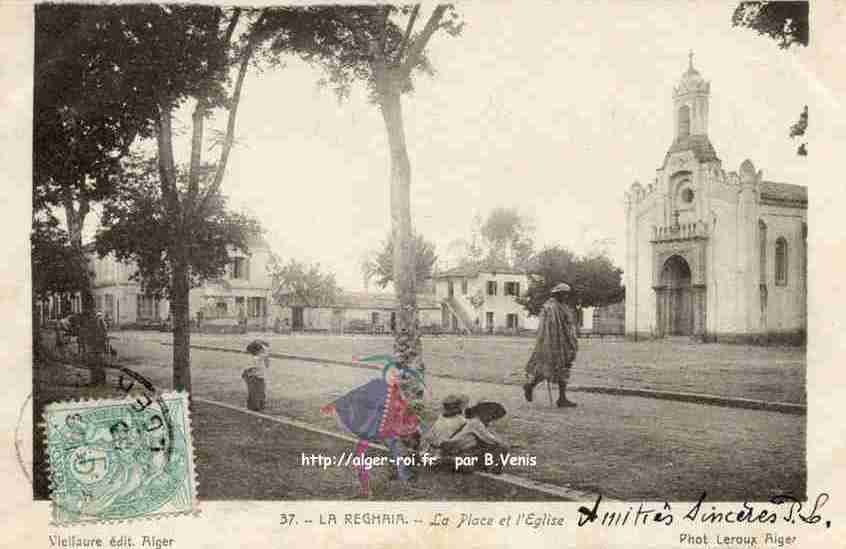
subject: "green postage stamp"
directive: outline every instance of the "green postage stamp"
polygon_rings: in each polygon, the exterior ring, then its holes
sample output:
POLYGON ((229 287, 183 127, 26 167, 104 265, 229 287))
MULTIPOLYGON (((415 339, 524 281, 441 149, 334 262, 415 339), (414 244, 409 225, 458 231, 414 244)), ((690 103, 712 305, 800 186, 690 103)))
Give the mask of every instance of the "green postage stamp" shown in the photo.
POLYGON ((63 525, 151 518, 196 512, 196 482, 187 394, 173 392, 151 398, 147 395, 121 400, 98 400, 55 403, 47 406, 44 415, 54 524, 63 525))

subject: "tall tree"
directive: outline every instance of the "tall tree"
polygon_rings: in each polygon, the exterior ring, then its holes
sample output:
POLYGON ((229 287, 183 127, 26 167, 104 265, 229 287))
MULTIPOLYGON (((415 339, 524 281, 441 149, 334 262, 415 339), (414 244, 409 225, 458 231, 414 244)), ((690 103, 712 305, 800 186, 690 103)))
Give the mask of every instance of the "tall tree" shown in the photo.
POLYGON ((516 299, 531 315, 537 315, 540 311, 543 304, 550 295, 552 287, 573 277, 575 269, 576 257, 571 251, 559 246, 552 246, 544 249, 533 256, 529 277, 529 286, 524 294, 516 299))
MULTIPOLYGON (((96 237, 97 252, 101 255, 114 254, 116 260, 138 266, 133 278, 139 281, 146 295, 174 299, 173 275, 175 258, 170 252, 182 242, 183 236, 178 229, 168 222, 168 204, 162 192, 157 163, 153 160, 135 160, 127 162, 114 195, 104 201, 100 228, 96 237)), ((248 253, 250 244, 262 232, 258 221, 244 214, 227 209, 226 198, 218 194, 209 201, 203 218, 192 223, 189 289, 200 285, 205 281, 220 278, 231 261, 231 254, 235 249, 248 253)), ((178 169, 176 174, 178 185, 177 192, 183 202, 187 196, 189 172, 185 169, 178 169)), ((202 190, 209 186, 215 170, 208 168, 202 173, 198 185, 202 190)))
POLYGON ((452 266, 497 268, 508 267, 527 271, 534 252, 534 223, 530 217, 520 214, 516 208, 498 207, 492 210, 484 217, 477 214, 472 221, 469 239, 461 238, 451 241, 447 252, 452 266))
POLYGON ((306 264, 291 258, 288 263, 283 264, 277 256, 272 255, 268 268, 272 283, 272 292, 275 303, 285 306, 304 306, 311 307, 330 306, 338 302, 341 292, 334 274, 322 270, 319 264, 306 264))
MULTIPOLYGON (((294 51, 308 61, 320 64, 327 72, 326 81, 334 87, 340 97, 346 97, 353 83, 362 82, 367 86, 372 101, 380 110, 387 135, 391 161, 390 180, 392 239, 394 243, 394 284, 400 305, 398 313, 394 353, 401 366, 414 365, 423 371, 422 350, 417 323, 416 289, 410 199, 411 169, 406 142, 401 96, 413 90, 413 75, 417 70, 432 74, 432 68, 425 51, 432 37, 441 30, 454 36, 463 29, 457 12, 449 5, 437 5, 421 28, 417 28, 421 10, 419 5, 399 7, 384 5, 360 6, 321 6, 296 9, 300 19, 294 31, 281 33, 271 46, 278 51, 294 51)), ((279 8, 275 12, 286 18, 291 9, 279 8)))
MULTIPOLYGON (((731 17, 733 26, 746 27, 771 38, 777 42, 779 48, 788 49, 793 46, 809 46, 809 2, 805 1, 741 1, 731 17)), ((808 108, 806 104, 801 112, 796 123, 791 125, 789 134, 792 139, 804 137, 807 129, 808 115, 808 108)), ((801 142, 796 153, 801 156, 807 156, 807 141, 801 138, 801 142)))
POLYGON ((31 251, 32 295, 31 293, 33 352, 37 355, 41 350, 40 344, 41 320, 40 311, 41 303, 52 295, 59 295, 79 292, 88 281, 88 266, 75 247, 71 245, 67 231, 62 228, 58 220, 47 212, 38 212, 33 217, 30 241, 31 251))
POLYGON ((578 308, 603 306, 623 300, 624 294, 622 283, 622 270, 614 265, 608 256, 601 254, 579 257, 575 264, 575 271, 570 283, 573 287, 574 303, 578 308))
MULTIPOLYGON (((128 80, 122 78, 120 62, 107 52, 119 52, 125 45, 119 33, 119 24, 109 11, 95 6, 42 4, 35 7, 34 110, 33 159, 34 192, 39 195, 34 210, 62 209, 66 221, 68 245, 78 257, 73 263, 74 269, 86 265, 82 244, 82 232, 93 203, 101 200, 113 191, 113 175, 135 139, 151 135, 152 103, 144 101, 128 80)), ((74 275, 84 304, 90 303, 90 281, 86 267, 74 275)))
POLYGON ((516 300, 532 315, 538 315, 544 302, 549 298, 551 288, 563 281, 572 287, 568 297, 568 303, 578 311, 584 307, 601 306, 616 302, 623 298, 623 288, 621 284, 622 270, 614 266, 607 256, 600 254, 578 257, 568 250, 559 246, 554 246, 543 250, 532 258, 532 262, 529 287, 526 293, 516 300))
POLYGON ((497 207, 490 212, 481 228, 481 233, 488 249, 487 259, 495 264, 505 263, 514 268, 526 268, 533 251, 533 238, 534 226, 529 218, 520 214, 516 208, 497 207))
POLYGON ((220 211, 221 188, 233 143, 238 108, 246 76, 255 52, 265 36, 262 32, 262 12, 249 9, 194 5, 149 5, 93 6, 97 16, 110 21, 108 36, 116 36, 120 47, 95 39, 92 46, 96 55, 108 59, 116 78, 121 78, 134 93, 124 97, 126 108, 140 117, 148 117, 156 139, 157 159, 157 180, 163 207, 161 221, 170 233, 166 248, 173 326, 173 382, 176 389, 191 391, 190 365, 189 292, 193 277, 192 268, 203 261, 202 240, 195 238, 220 211), (173 146, 173 120, 176 110, 185 106, 192 107, 190 159, 184 172, 178 169, 173 146), (205 134, 207 118, 219 112, 226 120, 225 131, 214 137, 220 147, 216 163, 206 165, 201 154, 208 145, 205 134))
MULTIPOLYGON (((364 273, 367 281, 374 279, 378 287, 383 288, 394 281, 394 241, 390 233, 383 243, 381 249, 364 263, 364 273)), ((424 284, 427 278, 431 277, 437 257, 435 253, 435 245, 426 240, 422 235, 418 234, 413 237, 413 246, 415 270, 415 283, 419 288, 424 284)))

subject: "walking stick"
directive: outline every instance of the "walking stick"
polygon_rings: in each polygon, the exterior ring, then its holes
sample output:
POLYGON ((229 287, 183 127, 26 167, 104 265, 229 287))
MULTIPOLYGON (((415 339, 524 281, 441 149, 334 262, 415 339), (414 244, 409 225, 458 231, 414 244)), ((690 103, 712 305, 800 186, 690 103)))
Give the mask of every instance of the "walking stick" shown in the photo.
POLYGON ((551 390, 551 386, 549 380, 546 380, 550 405, 554 404, 553 403, 551 390))

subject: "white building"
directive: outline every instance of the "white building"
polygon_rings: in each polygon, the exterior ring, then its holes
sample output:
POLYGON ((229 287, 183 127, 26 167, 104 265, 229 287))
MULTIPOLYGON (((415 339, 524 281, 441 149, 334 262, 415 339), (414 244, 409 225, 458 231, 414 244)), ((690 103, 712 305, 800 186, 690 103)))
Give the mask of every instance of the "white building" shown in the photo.
POLYGON ((674 91, 675 135, 652 184, 645 187, 635 182, 626 194, 627 248, 625 275, 626 294, 625 333, 632 337, 661 337, 667 335, 685 335, 713 341, 780 340, 802 340, 806 328, 807 268, 807 189, 801 186, 767 181, 748 159, 742 163, 738 172, 726 173, 708 136, 709 84, 691 64, 674 91))
MULTIPOLYGON (((204 324, 236 323, 242 310, 247 317, 249 326, 254 328, 267 326, 271 289, 271 280, 266 268, 271 254, 267 244, 262 238, 254 238, 249 245, 249 254, 235 249, 230 254, 231 260, 222 279, 205 282, 202 286, 190 290, 189 305, 191 319, 195 321, 201 311, 204 324)), ((168 300, 145 295, 140 283, 131 279, 137 268, 132 264, 117 262, 112 255, 101 258, 92 252, 89 261, 89 267, 93 273, 92 288, 96 309, 102 311, 111 319, 112 325, 117 327, 160 323, 166 320, 170 313, 168 300)))
POLYGON ((521 330, 537 329, 537 317, 529 317, 527 310, 514 299, 528 289, 529 280, 525 272, 507 268, 498 269, 469 267, 457 267, 434 275, 432 279, 435 295, 441 306, 441 321, 443 329, 447 331, 466 331, 476 333, 517 333, 521 330))

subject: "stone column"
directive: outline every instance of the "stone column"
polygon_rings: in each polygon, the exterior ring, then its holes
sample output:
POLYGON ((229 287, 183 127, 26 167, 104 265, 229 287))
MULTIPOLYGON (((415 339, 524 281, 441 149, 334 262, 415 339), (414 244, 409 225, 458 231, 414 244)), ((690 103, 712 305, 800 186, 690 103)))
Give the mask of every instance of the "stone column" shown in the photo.
POLYGON ((693 299, 693 306, 694 324, 693 335, 702 338, 706 338, 706 328, 707 294, 705 285, 696 285, 691 288, 693 299))
POLYGON ((741 183, 738 200, 738 217, 737 298, 736 323, 738 332, 747 336, 756 331, 759 319, 758 292, 759 281, 757 276, 757 250, 758 220, 756 198, 757 184, 761 177, 761 172, 756 172, 752 162, 746 159, 740 167, 740 177, 741 183))
POLYGON ((672 290, 665 286, 655 287, 656 301, 656 318, 655 329, 657 337, 664 337, 668 335, 670 331, 672 310, 672 290))

